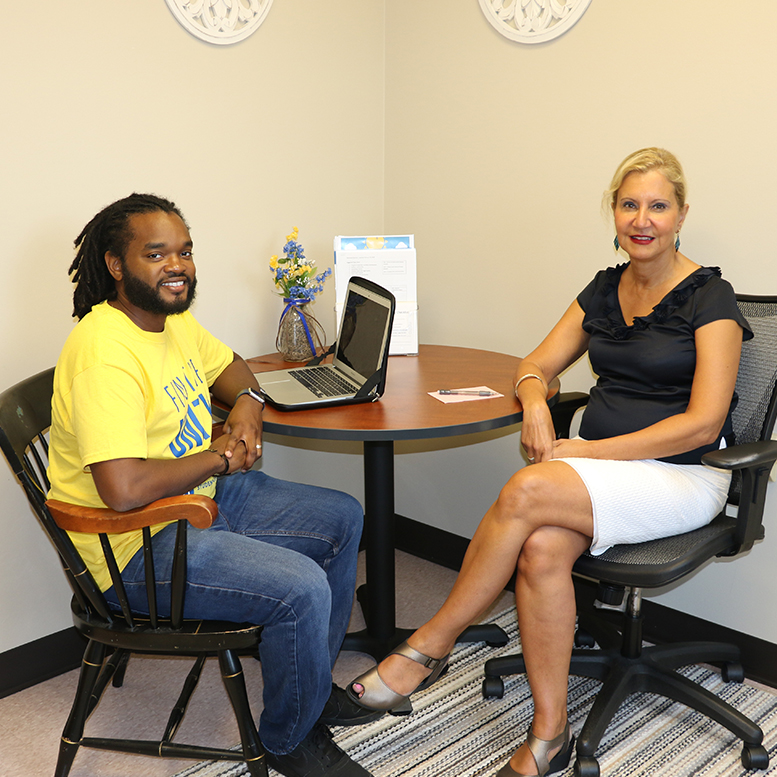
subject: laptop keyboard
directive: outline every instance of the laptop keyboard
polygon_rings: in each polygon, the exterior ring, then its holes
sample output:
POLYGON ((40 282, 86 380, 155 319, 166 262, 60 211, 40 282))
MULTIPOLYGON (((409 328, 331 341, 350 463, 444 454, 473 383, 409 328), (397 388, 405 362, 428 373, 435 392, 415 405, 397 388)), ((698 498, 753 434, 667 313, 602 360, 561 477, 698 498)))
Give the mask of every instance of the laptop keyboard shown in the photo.
POLYGON ((353 394, 357 391, 358 387, 338 375, 334 370, 327 367, 312 367, 301 370, 293 370, 289 373, 299 382, 319 397, 332 397, 353 394))

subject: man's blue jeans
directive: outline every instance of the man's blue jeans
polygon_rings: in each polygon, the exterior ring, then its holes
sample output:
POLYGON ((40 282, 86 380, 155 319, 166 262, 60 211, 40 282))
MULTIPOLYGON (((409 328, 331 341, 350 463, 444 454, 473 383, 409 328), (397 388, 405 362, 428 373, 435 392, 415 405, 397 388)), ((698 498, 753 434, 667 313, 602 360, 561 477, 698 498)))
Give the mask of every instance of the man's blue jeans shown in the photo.
MULTIPOLYGON (((216 497, 220 515, 208 530, 188 529, 188 585, 185 597, 185 617, 246 622, 264 625, 260 647, 264 686, 264 708, 258 732, 265 747, 276 755, 291 752, 312 728, 331 692, 331 671, 349 623, 354 593, 357 556, 363 521, 363 510, 356 500, 341 492, 278 480, 254 470, 219 479, 216 497)), ((176 525, 170 525, 154 536, 155 567, 161 591, 160 608, 169 607, 169 584, 176 525)), ((139 550, 122 572, 131 605, 141 611, 147 610, 143 575, 142 554, 139 550)), ((106 592, 106 599, 116 602, 113 588, 106 592)))

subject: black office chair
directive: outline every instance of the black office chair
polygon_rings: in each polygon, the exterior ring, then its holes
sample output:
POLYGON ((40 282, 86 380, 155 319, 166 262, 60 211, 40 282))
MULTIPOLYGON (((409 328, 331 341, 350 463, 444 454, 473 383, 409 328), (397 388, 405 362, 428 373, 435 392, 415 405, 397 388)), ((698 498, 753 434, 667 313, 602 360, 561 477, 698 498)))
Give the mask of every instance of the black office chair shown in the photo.
MULTIPOLYGON (((575 564, 573 572, 599 582, 599 600, 616 607, 628 591, 625 611, 618 627, 594 612, 578 609, 577 647, 599 645, 599 649, 574 649, 569 674, 597 679, 603 683, 576 743, 575 777, 597 777, 601 773, 594 755, 608 726, 627 696, 636 692, 652 692, 686 704, 722 724, 743 740, 742 762, 746 769, 767 769, 769 760, 760 728, 728 704, 674 670, 679 667, 702 662, 723 663, 722 679, 741 682, 744 678, 739 650, 735 645, 706 642, 678 643, 647 647, 642 646, 641 589, 662 587, 686 576, 715 556, 731 556, 744 553, 765 536, 762 519, 769 473, 777 455, 777 442, 770 441, 777 413, 777 297, 737 296, 739 307, 752 326, 755 337, 743 345, 736 389, 740 399, 733 418, 737 445, 704 456, 704 463, 734 472, 729 498, 729 506, 707 526, 678 536, 632 545, 617 545, 598 557, 585 553, 575 564)), ((486 662, 483 695, 501 697, 504 691, 502 676, 526 671, 522 655, 495 658, 486 662)), ((559 436, 567 437, 574 410, 584 405, 588 395, 575 393, 554 407, 554 420, 559 436)))
POLYGON ((73 593, 71 608, 75 628, 88 639, 75 698, 62 735, 55 777, 67 776, 80 746, 159 757, 244 761, 252 777, 268 776, 264 754, 251 713, 238 653, 257 655, 261 626, 225 622, 184 620, 183 611, 186 576, 186 534, 188 522, 201 529, 209 526, 217 514, 216 503, 204 496, 184 496, 161 500, 143 508, 123 513, 105 509, 84 508, 45 499, 49 486, 46 474, 48 447, 46 434, 51 422, 53 370, 47 370, 22 382, 0 394, 0 445, 40 522, 56 548, 73 593), (174 705, 161 739, 155 741, 84 737, 84 727, 110 681, 120 687, 130 653, 195 656, 194 664, 174 705), (172 742, 208 656, 218 656, 222 678, 236 717, 243 750, 239 751, 172 742), (131 612, 106 532, 114 533, 142 529, 148 596, 149 615, 141 616, 131 612), (155 585, 149 526, 173 520, 178 524, 169 619, 160 617, 155 585), (67 534, 67 530, 98 533, 121 607, 121 614, 110 608, 67 534))

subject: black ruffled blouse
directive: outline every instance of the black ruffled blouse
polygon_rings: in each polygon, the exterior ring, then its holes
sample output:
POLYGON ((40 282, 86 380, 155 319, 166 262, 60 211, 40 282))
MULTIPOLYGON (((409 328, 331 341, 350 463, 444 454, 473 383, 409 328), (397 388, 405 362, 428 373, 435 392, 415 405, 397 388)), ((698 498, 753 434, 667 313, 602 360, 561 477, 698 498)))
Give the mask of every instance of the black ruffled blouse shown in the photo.
MULTIPOLYGON (((743 327, 743 340, 749 340, 753 335, 750 326, 737 307, 734 292, 717 267, 702 267, 679 283, 647 316, 637 317, 631 326, 625 323, 618 297, 618 286, 626 263, 599 272, 577 299, 585 314, 583 328, 590 336, 589 355, 594 372, 599 376, 581 421, 580 434, 584 439, 601 439, 633 432, 685 411, 689 401, 696 363, 695 330, 715 320, 733 319, 743 327)), ((719 439, 710 445, 660 460, 682 464, 699 464, 703 454, 721 447, 719 439)), ((736 405, 737 398, 735 393, 720 438, 732 436, 731 412, 736 405)))

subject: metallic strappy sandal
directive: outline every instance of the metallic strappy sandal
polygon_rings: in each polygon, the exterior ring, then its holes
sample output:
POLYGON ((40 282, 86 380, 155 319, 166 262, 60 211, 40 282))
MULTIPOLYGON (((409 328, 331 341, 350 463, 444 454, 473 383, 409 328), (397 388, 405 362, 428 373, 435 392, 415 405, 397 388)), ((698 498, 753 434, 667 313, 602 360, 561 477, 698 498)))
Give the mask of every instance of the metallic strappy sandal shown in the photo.
MULTIPOLYGON (((575 738, 571 734, 568 721, 563 732, 552 740, 543 740, 535 736, 531 727, 527 737, 527 744, 537 767, 537 777, 541 777, 561 771, 568 766, 574 747, 575 738), (549 762, 548 753, 561 745, 561 749, 549 762)), ((497 774, 496 777, 534 777, 516 772, 508 761, 497 774)))
POLYGON ((444 672, 448 668, 449 654, 439 659, 435 659, 421 653, 413 648, 405 641, 388 655, 396 654, 403 656, 419 664, 432 669, 431 674, 421 682, 411 694, 405 695, 394 692, 380 677, 377 665, 356 679, 348 686, 347 691, 351 699, 357 704, 368 709, 386 710, 395 715, 404 715, 412 712, 411 695, 432 685, 444 672), (360 697, 353 689, 353 684, 360 684, 364 690, 360 697))

